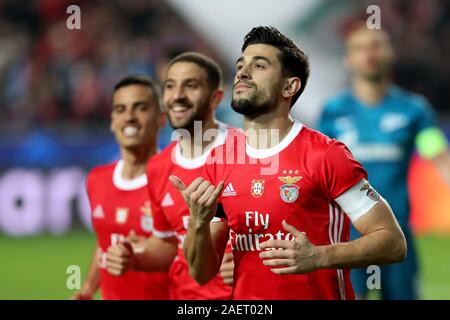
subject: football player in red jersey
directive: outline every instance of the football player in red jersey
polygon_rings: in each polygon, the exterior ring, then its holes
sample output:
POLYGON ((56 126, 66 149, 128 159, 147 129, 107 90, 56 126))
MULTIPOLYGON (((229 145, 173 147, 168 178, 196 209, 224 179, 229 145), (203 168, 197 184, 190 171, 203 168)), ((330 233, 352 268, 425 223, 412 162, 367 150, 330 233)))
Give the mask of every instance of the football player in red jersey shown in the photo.
POLYGON ((111 248, 108 252, 108 269, 114 274, 121 274, 130 268, 149 271, 156 270, 162 266, 155 264, 158 260, 151 257, 157 252, 161 253, 164 247, 178 248, 177 255, 169 270, 171 299, 193 300, 198 299, 230 299, 232 290, 233 265, 231 249, 228 249, 219 274, 214 276, 208 284, 201 286, 190 276, 183 250, 183 244, 189 221, 189 209, 182 197, 168 179, 171 174, 176 174, 186 181, 192 181, 202 173, 208 155, 212 148, 225 142, 227 127, 215 119, 215 111, 223 96, 220 67, 210 58, 194 52, 186 52, 170 60, 164 83, 163 99, 169 122, 181 139, 172 143, 148 162, 147 175, 150 182, 148 188, 154 220, 154 234, 148 241, 146 251, 135 254, 123 244, 111 248))
POLYGON ((404 236, 387 202, 370 187, 365 169, 354 159, 345 145, 303 125, 289 116, 290 109, 303 91, 309 75, 309 64, 306 55, 288 38, 273 27, 257 27, 246 35, 241 55, 237 61, 232 106, 234 110, 244 115, 244 126, 248 136, 238 132, 229 133, 226 143, 212 150, 203 176, 196 179, 188 186, 175 176, 170 177, 190 207, 191 217, 184 248, 191 275, 200 283, 206 283, 218 272, 226 243, 231 240, 235 264, 234 299, 355 299, 349 276, 349 268, 398 262, 405 258, 406 247, 404 236), (350 221, 362 235, 358 240, 348 242, 350 221))
POLYGON ((145 241, 152 234, 153 228, 152 216, 147 189, 146 164, 148 159, 157 152, 157 131, 165 124, 165 118, 160 105, 160 97, 158 85, 146 76, 130 76, 123 79, 115 86, 112 99, 111 123, 110 127, 120 148, 121 159, 115 163, 97 167, 90 172, 87 178, 87 190, 92 211, 93 228, 97 236, 97 243, 88 274, 83 286, 72 298, 77 299, 91 299, 100 286, 102 299, 169 299, 168 272, 130 272, 120 277, 109 274, 106 269, 106 253, 108 248, 121 242, 126 238, 137 246, 145 241))

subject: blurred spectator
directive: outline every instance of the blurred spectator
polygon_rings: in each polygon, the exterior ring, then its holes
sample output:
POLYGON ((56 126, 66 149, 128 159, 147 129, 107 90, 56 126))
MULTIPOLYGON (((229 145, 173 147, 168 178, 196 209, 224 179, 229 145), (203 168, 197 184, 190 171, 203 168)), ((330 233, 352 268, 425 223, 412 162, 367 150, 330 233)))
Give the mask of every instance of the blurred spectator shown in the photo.
POLYGON ((366 8, 370 5, 378 5, 381 9, 381 26, 390 33, 398 57, 394 72, 395 82, 402 87, 425 95, 436 109, 449 112, 450 90, 450 60, 448 56, 450 49, 450 1, 446 0, 383 0, 367 0, 358 2, 354 2, 356 14, 349 17, 343 25, 343 33, 357 21, 367 19, 366 8))

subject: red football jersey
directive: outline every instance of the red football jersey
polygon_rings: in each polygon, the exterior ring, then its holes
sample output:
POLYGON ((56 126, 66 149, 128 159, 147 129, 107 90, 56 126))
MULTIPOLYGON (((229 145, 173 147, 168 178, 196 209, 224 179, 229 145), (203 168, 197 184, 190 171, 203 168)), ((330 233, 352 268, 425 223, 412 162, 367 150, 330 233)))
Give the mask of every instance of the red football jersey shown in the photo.
MULTIPOLYGON (((178 177, 187 185, 202 175, 203 170, 206 159, 209 154, 207 151, 203 156, 193 159, 189 159, 182 156, 178 142, 173 142, 160 153, 154 156, 149 162, 147 168, 147 178, 153 182, 148 185, 154 221, 154 236, 162 238, 176 236, 179 244, 177 255, 169 271, 170 283, 170 295, 173 300, 214 300, 231 299, 231 286, 224 284, 223 279, 218 275, 204 286, 200 286, 189 274, 187 262, 183 252, 183 243, 186 235, 190 214, 188 207, 180 193, 168 179, 171 174, 178 177)), ((221 125, 219 134, 213 145, 216 146, 224 142, 226 135, 226 128, 221 125)), ((229 247, 227 251, 232 251, 229 247)))
POLYGON ((102 299, 156 299, 161 300, 169 299, 169 285, 168 274, 163 272, 148 273, 130 271, 121 276, 115 276, 108 273, 106 269, 106 252, 109 246, 117 244, 125 238, 133 229, 138 236, 152 236, 153 220, 147 189, 147 176, 143 175, 132 180, 123 180, 122 175, 123 161, 121 160, 116 163, 95 168, 90 172, 87 178, 87 191, 92 212, 93 227, 97 236, 98 250, 98 261, 100 269, 100 284, 102 299))
POLYGON ((216 185, 222 180, 226 184, 219 200, 224 211, 218 210, 218 219, 225 219, 230 229, 230 238, 235 262, 233 299, 353 299, 354 295, 349 276, 349 270, 323 269, 306 274, 286 275, 278 275, 271 272, 269 267, 264 265, 259 257, 260 250, 259 243, 273 239, 292 240, 296 239, 282 227, 282 219, 304 233, 314 245, 327 245, 338 242, 348 241, 350 221, 334 200, 348 189, 367 177, 365 170, 353 157, 345 145, 304 126, 296 120, 291 130, 275 147, 267 149, 255 149, 248 145, 243 134, 237 131, 229 131, 226 144, 213 149, 205 167, 204 177, 216 185), (225 217, 219 217, 220 212, 224 213, 225 217))

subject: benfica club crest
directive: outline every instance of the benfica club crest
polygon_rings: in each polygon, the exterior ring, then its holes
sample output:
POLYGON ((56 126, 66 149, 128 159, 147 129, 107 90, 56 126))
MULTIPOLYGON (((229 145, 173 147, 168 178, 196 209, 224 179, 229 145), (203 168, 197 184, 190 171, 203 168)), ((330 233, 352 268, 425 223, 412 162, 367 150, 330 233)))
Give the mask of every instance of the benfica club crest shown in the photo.
POLYGON ((142 212, 141 221, 141 227, 144 231, 149 232, 151 232, 153 229, 153 222, 152 213, 149 202, 147 202, 140 208, 141 214, 142 212))
POLYGON ((367 191, 366 194, 370 199, 376 202, 378 202, 381 198, 377 192, 371 187, 369 183, 365 183, 363 187, 359 190, 362 191, 367 191))
POLYGON ((283 201, 287 203, 291 203, 297 200, 297 199, 299 195, 299 188, 295 183, 299 181, 304 177, 301 176, 280 176, 282 177, 278 177, 280 181, 284 182, 285 184, 280 187, 280 196, 283 201))
POLYGON ((264 192, 264 184, 265 180, 263 179, 254 179, 253 181, 252 179, 251 192, 252 196, 258 198, 262 196, 264 192))

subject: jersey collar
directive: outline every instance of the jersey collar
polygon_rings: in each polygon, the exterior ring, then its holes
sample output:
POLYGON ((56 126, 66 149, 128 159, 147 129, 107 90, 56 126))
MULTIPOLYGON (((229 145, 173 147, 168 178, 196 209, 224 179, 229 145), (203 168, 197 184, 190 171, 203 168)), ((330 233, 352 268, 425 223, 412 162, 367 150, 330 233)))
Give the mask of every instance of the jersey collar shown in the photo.
POLYGON ((265 149, 256 149, 252 147, 246 142, 246 153, 249 157, 258 159, 271 157, 280 152, 288 146, 295 138, 300 132, 303 126, 301 122, 295 119, 292 127, 288 134, 282 139, 280 143, 279 143, 273 147, 265 149))
POLYGON ((116 163, 113 174, 113 183, 116 188, 121 190, 128 191, 135 190, 143 187, 147 185, 147 178, 146 174, 144 174, 133 179, 129 180, 123 178, 122 175, 124 165, 123 158, 116 163))
POLYGON ((208 156, 211 150, 216 147, 220 145, 225 143, 227 135, 227 127, 225 124, 218 122, 218 128, 219 132, 217 137, 214 141, 201 156, 194 158, 188 158, 183 156, 181 152, 180 144, 178 143, 174 146, 175 150, 174 151, 176 164, 185 169, 196 169, 205 165, 208 156))

